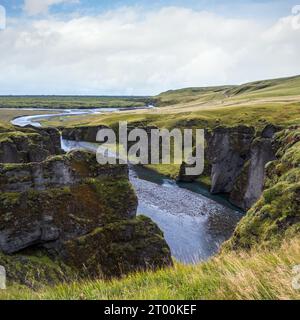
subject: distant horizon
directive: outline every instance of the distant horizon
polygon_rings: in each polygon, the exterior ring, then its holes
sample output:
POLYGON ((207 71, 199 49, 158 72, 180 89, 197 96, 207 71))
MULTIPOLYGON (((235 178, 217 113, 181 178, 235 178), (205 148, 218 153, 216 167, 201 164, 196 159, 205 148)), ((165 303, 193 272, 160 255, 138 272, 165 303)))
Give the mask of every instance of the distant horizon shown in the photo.
POLYGON ((169 89, 165 91, 162 91, 157 94, 151 95, 107 95, 103 94, 99 95, 95 94, 88 95, 80 94, 14 94, 10 95, 4 94, 0 94, 0 97, 82 97, 111 98, 149 98, 157 96, 165 92, 182 90, 193 89, 210 88, 227 87, 225 86, 232 87, 236 87, 257 82, 265 81, 280 80, 295 78, 300 77, 300 74, 285 76, 283 77, 263 79, 259 79, 249 82, 238 84, 229 84, 210 86, 195 86, 172 89, 169 89))

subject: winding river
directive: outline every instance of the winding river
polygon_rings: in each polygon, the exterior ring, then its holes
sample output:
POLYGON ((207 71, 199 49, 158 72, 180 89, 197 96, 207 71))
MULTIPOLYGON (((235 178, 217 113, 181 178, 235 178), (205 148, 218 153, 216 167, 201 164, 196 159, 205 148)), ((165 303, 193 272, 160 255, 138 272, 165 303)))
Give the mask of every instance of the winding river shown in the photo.
MULTIPOLYGON (((196 263, 207 259, 218 251, 222 243, 230 237, 236 225, 242 216, 242 213, 229 204, 227 200, 221 196, 211 196, 207 189, 196 183, 181 183, 179 184, 152 171, 138 166, 130 166, 130 179, 136 191, 139 200, 138 213, 149 217, 158 224, 163 231, 166 239, 171 249, 173 257, 179 261, 185 263, 196 263)), ((58 110, 57 114, 36 115, 20 117, 13 120, 12 124, 23 127, 29 125, 40 127, 41 125, 39 121, 55 117, 74 116, 90 114, 110 112, 122 112, 122 110, 116 109, 90 109, 88 110, 58 110)), ((94 151, 98 148, 94 143, 69 141, 62 139, 61 143, 64 150, 68 151, 79 148, 94 151)), ((33 109, 38 112, 40 109, 33 109)))

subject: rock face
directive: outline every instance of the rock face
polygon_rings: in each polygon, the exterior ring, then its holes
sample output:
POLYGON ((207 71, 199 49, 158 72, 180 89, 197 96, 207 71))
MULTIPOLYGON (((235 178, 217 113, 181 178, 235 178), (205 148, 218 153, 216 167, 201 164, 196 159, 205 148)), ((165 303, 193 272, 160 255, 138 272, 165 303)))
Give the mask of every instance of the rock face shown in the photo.
POLYGON ((273 147, 277 150, 276 155, 276 160, 268 163, 266 167, 266 173, 265 184, 263 193, 259 200, 253 205, 239 224, 233 236, 224 247, 224 249, 235 250, 246 249, 250 249, 254 247, 269 247, 273 248, 281 243, 283 239, 289 239, 299 235, 300 231, 300 126, 289 128, 276 133, 273 142, 273 147))
MULTIPOLYGON (((273 125, 269 124, 258 134, 253 127, 242 126, 232 127, 218 127, 211 132, 207 131, 205 133, 206 146, 205 159, 205 170, 204 175, 211 176, 211 192, 215 194, 218 193, 227 193, 231 202, 242 209, 247 210, 258 200, 262 193, 264 184, 265 170, 265 165, 270 161, 274 160, 275 155, 272 146, 272 137, 280 128, 273 125)), ((97 133, 104 126, 96 126, 94 127, 85 127, 66 129, 63 130, 63 137, 71 140, 95 142, 97 133)), ((189 176, 185 174, 185 169, 189 166, 183 162, 178 177, 178 181, 191 182, 196 180, 199 176, 189 176)), ((146 131, 149 136, 151 129, 158 129, 155 127, 146 127, 142 127, 146 131)), ((142 128, 140 124, 136 124, 137 128, 142 128)), ((129 148, 134 143, 127 143, 129 148)), ((135 128, 131 127, 128 130, 135 128)))
POLYGON ((0 133, 0 163, 18 163, 39 162, 45 160, 48 156, 62 153, 60 146, 60 136, 59 131, 53 128, 38 129, 36 128, 27 127, 27 128, 14 131, 8 131, 0 133))
POLYGON ((172 264, 170 251, 159 229, 148 219, 136 218, 137 199, 128 178, 128 167, 124 165, 99 165, 94 154, 82 151, 74 151, 65 155, 53 156, 40 163, 20 164, 1 164, 0 169, 0 253, 17 257, 29 251, 32 256, 41 251, 50 259, 83 275, 82 270, 87 270, 84 275, 88 277, 96 276, 111 277, 149 267, 157 268, 172 264))
MULTIPOLYGON (((205 164, 205 170, 204 175, 211 175, 211 193, 225 193, 229 194, 229 200, 238 207, 244 210, 248 210, 259 198, 263 191, 265 176, 265 167, 267 163, 275 159, 275 152, 276 148, 273 145, 273 137, 281 128, 269 124, 259 133, 255 132, 254 127, 241 126, 229 128, 221 127, 214 129, 211 133, 207 132, 205 137, 206 141, 205 164)), ((184 173, 187 166, 185 163, 181 167, 179 177, 179 181, 191 182, 196 180, 198 176, 186 176, 184 173)))
POLYGON ((212 166, 211 179, 212 177, 212 184, 211 193, 228 193, 232 191, 235 182, 242 170, 245 162, 248 160, 249 152, 255 133, 254 127, 240 126, 239 127, 231 128, 220 127, 215 129, 210 139, 207 141, 208 145, 208 157, 212 166))
POLYGON ((230 201, 235 205, 243 209, 244 210, 248 210, 260 197, 263 191, 265 179, 265 167, 268 162, 275 160, 275 154, 272 145, 271 139, 262 138, 258 138, 252 143, 250 151, 250 159, 246 162, 242 171, 240 175, 237 179, 235 183, 232 191, 230 194, 230 201))

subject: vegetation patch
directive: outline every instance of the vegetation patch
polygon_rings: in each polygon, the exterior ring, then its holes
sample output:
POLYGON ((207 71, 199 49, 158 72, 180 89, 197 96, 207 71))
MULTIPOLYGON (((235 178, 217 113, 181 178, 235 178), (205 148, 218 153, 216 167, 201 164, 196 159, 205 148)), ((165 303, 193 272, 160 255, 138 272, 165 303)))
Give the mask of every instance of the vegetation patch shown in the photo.
POLYGON ((230 299, 239 300, 300 299, 300 291, 293 288, 292 283, 294 278, 293 267, 299 264, 300 258, 300 240, 297 238, 290 241, 284 242, 282 246, 271 251, 263 249, 238 252, 228 252, 213 258, 206 262, 195 265, 184 265, 176 262, 173 268, 162 269, 154 272, 142 272, 134 273, 121 279, 106 281, 102 280, 82 281, 76 281, 70 284, 63 284, 53 287, 46 287, 36 291, 32 291, 27 288, 16 286, 11 286, 6 290, 0 292, 0 299, 63 299, 120 300, 143 299, 190 300, 225 300, 230 299))

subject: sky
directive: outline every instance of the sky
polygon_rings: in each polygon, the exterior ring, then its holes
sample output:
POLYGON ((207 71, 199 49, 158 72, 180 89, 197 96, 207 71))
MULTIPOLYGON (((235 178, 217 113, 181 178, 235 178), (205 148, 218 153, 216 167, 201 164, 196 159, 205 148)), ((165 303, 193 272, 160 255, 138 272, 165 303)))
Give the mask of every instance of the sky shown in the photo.
POLYGON ((67 95, 153 95, 171 89, 229 84, 239 84, 256 80, 296 75, 300 74, 300 0, 183 0, 124 0, 0 0, 0 95, 30 95, 34 94, 67 95), (4 16, 4 7, 6 12, 6 27, 2 28, 4 16))

